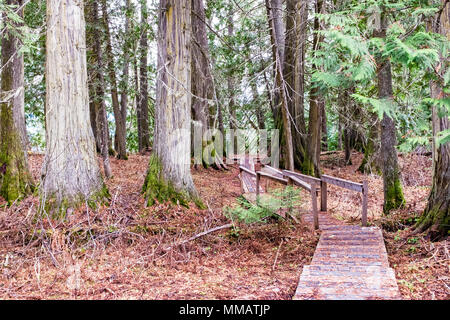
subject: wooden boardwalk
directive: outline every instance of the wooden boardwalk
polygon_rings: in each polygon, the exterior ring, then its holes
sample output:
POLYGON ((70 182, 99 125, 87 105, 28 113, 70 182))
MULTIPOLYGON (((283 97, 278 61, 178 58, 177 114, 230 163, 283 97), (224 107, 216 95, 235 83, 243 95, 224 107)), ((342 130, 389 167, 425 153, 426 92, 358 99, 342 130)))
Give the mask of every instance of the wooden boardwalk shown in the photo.
POLYGON ((311 197, 312 213, 302 216, 303 222, 313 224, 315 228, 322 230, 321 236, 310 265, 304 266, 299 281, 293 300, 362 300, 375 299, 379 300, 396 299, 401 299, 393 269, 389 267, 389 263, 382 233, 378 227, 367 227, 367 220, 368 188, 367 180, 362 183, 358 183, 331 176, 322 175, 320 179, 285 170, 280 170, 267 166, 256 172, 253 157, 240 157, 240 175, 242 191, 248 197, 256 200, 264 191, 260 183, 260 178, 266 178, 288 185, 293 185, 309 190, 311 197), (363 197, 362 206, 362 226, 348 225, 341 221, 334 219, 324 212, 319 212, 317 203, 320 188, 320 207, 322 211, 327 211, 327 184, 333 184, 343 188, 362 193, 363 197))
MULTIPOLYGON (((394 270, 389 267, 387 255, 381 230, 376 227, 366 227, 345 225, 341 222, 331 218, 326 214, 319 214, 319 222, 322 233, 311 264, 303 267, 298 286, 293 300, 382 300, 401 299, 396 280, 394 270)), ((304 215, 304 222, 313 222, 312 214, 304 215)))

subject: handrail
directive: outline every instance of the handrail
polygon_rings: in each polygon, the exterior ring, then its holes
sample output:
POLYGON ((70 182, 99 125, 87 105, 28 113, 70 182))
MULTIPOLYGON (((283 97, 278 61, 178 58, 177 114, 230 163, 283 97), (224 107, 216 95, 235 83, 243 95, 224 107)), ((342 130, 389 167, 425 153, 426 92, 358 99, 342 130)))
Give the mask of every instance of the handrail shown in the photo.
POLYGON ((239 170, 242 171, 243 171, 251 175, 256 176, 256 173, 243 166, 239 166, 239 170))

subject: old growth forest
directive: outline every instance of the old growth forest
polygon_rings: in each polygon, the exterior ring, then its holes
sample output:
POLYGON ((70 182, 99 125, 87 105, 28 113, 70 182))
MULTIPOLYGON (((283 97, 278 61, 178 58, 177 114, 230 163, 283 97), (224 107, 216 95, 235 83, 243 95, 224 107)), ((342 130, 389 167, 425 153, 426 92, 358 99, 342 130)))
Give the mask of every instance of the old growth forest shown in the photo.
POLYGON ((450 232, 450 0, 0 0, 0 299, 269 299, 360 299, 450 300, 450 259, 448 236, 450 232), (367 282, 367 267, 372 267, 377 289, 367 282), (349 277, 342 265, 354 270, 349 277))

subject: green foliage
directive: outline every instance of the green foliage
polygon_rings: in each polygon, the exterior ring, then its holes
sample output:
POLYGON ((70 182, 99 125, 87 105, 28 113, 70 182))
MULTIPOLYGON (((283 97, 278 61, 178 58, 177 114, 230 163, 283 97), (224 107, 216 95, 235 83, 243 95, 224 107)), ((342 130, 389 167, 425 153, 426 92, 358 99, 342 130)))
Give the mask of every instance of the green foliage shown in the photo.
POLYGON ((251 223, 262 222, 269 217, 273 217, 277 219, 280 217, 277 213, 281 210, 286 210, 291 215, 294 207, 298 204, 301 199, 299 194, 299 190, 294 188, 290 185, 285 188, 279 189, 272 191, 270 195, 266 194, 262 194, 255 205, 242 197, 237 198, 237 204, 232 207, 225 207, 224 212, 232 219, 236 219, 245 223, 249 224, 251 223))

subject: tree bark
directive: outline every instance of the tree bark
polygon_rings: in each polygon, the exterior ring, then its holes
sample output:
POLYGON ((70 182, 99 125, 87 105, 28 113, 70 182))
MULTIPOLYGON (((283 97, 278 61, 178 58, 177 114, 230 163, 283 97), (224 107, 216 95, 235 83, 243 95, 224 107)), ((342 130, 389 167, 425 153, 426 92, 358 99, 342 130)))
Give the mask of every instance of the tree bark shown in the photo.
MULTIPOLYGON (((403 194, 401 182, 401 175, 398 160, 397 151, 395 147, 397 143, 395 122, 385 112, 381 121, 381 156, 384 191, 384 200, 383 211, 386 215, 393 209, 404 207, 405 201, 403 194)), ((390 60, 380 55, 376 56, 378 84, 378 93, 379 99, 384 100, 388 103, 393 100, 392 77, 390 60)), ((382 38, 386 38, 387 22, 387 17, 384 11, 381 17, 381 29, 375 31, 374 36, 382 38)))
POLYGON ((45 211, 49 210, 61 214, 65 214, 66 208, 75 207, 81 203, 86 202, 90 205, 94 205, 97 200, 104 201, 109 195, 101 176, 97 161, 94 140, 91 128, 88 108, 89 104, 87 81, 85 28, 84 11, 83 2, 72 0, 47 0, 47 26, 53 26, 47 29, 46 56, 46 137, 47 145, 44 163, 42 171, 41 194, 42 204, 41 209, 45 211))
MULTIPOLYGON (((310 103, 307 147, 306 150, 306 155, 304 160, 302 169, 305 174, 311 175, 320 176, 320 155, 321 133, 321 107, 324 102, 322 97, 317 87, 313 87, 310 91, 310 103)), ((322 37, 315 33, 313 39, 313 50, 318 50, 319 47, 322 40, 322 37)), ((317 0, 315 8, 316 13, 322 12, 323 0, 317 0)), ((319 31, 320 29, 320 23, 318 17, 314 17, 314 30, 319 31)), ((312 65, 314 70, 320 67, 316 65, 312 65)))
POLYGON ((275 58, 274 62, 275 64, 275 82, 280 94, 280 103, 283 131, 281 133, 285 140, 284 153, 284 166, 289 170, 294 170, 294 166, 293 145, 291 129, 291 122, 289 116, 286 88, 283 73, 284 49, 280 50, 279 46, 284 45, 284 41, 280 44, 277 40, 277 22, 273 11, 281 10, 280 6, 273 8, 269 0, 266 0, 266 6, 269 19, 269 27, 273 43, 275 58))
POLYGON ((159 12, 157 86, 157 92, 155 116, 155 132, 154 153, 151 158, 143 189, 149 206, 156 200, 161 201, 171 200, 187 206, 189 200, 193 200, 200 204, 199 196, 194 185, 190 171, 190 155, 191 137, 190 132, 191 104, 191 1, 183 2, 175 0, 160 0, 159 12))
POLYGON ((140 84, 139 98, 137 107, 138 123, 138 136, 139 152, 144 153, 150 149, 149 116, 149 106, 148 102, 149 98, 148 93, 148 72, 147 67, 148 61, 147 57, 148 53, 148 14, 147 3, 145 0, 141 0, 141 26, 140 49, 140 63, 139 72, 140 76, 139 80, 140 84))
POLYGON ((112 51, 111 37, 109 25, 109 18, 107 8, 107 4, 106 0, 102 0, 102 12, 103 16, 104 30, 106 38, 106 55, 110 86, 111 86, 111 94, 113 110, 115 121, 116 126, 115 137, 115 145, 117 153, 117 158, 124 160, 128 159, 126 148, 126 129, 125 124, 123 120, 121 108, 118 97, 117 80, 115 69, 113 52, 112 51))
MULTIPOLYGON (((7 28, 1 33, 2 37, 1 42, 1 65, 2 69, 1 76, 0 113, 0 195, 10 204, 16 200, 24 197, 33 191, 33 180, 28 168, 27 145, 27 141, 24 110, 24 67, 23 56, 19 51, 21 45, 20 40, 16 37, 12 31, 7 28)), ((20 17, 23 17, 22 0, 7 0, 4 4, 18 6, 14 9, 20 17)), ((17 23, 13 21, 9 21, 14 28, 21 27, 22 23, 17 23)), ((2 19, 7 22, 8 18, 5 13, 2 19)))
POLYGON ((89 25, 86 36, 87 40, 88 72, 90 100, 91 120, 95 121, 91 125, 95 131, 94 136, 96 140, 97 147, 102 156, 105 175, 106 178, 110 178, 112 174, 109 158, 109 132, 105 101, 105 83, 103 74, 104 70, 103 63, 103 57, 101 45, 101 36, 99 30, 100 22, 98 18, 98 5, 97 0, 86 1, 86 19, 89 25))
MULTIPOLYGON (((429 236, 434 240, 442 238, 448 235, 450 228, 450 221, 449 217, 450 205, 450 142, 438 145, 437 141, 437 136, 440 132, 450 129, 450 122, 448 114, 445 110, 439 110, 437 106, 433 106, 432 115, 433 137, 433 171, 432 188, 428 200, 427 206, 423 213, 421 218, 416 226, 416 230, 419 232, 427 231, 429 236), (439 114, 444 115, 439 118, 439 114)), ((450 1, 442 0, 442 11, 436 18, 433 24, 433 31, 441 34, 450 41, 450 1)), ((444 74, 449 67, 449 61, 444 59, 442 55, 439 64, 435 69, 439 76, 438 80, 430 82, 430 91, 432 99, 441 99, 448 98, 449 94, 444 92, 442 83, 444 74)))
POLYGON ((286 89, 288 100, 288 108, 290 113, 293 118, 292 125, 292 132, 294 148, 294 161, 296 169, 301 169, 305 154, 305 146, 306 142, 304 138, 306 134, 306 125, 304 117, 304 67, 306 36, 306 24, 308 11, 306 1, 294 0, 286 0, 286 35, 285 50, 284 73, 286 84, 286 89))

